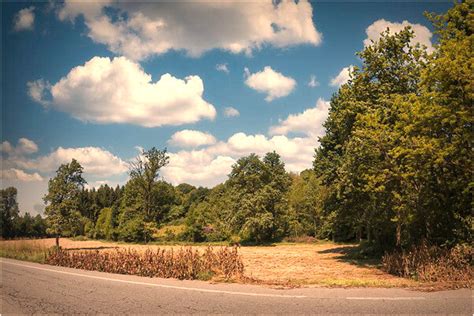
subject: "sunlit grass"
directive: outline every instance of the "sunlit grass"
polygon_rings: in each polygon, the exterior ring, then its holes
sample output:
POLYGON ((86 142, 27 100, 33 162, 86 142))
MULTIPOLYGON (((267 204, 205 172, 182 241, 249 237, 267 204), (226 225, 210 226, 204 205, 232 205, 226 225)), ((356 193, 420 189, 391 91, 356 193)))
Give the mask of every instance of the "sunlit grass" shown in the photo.
POLYGON ((43 244, 39 242, 28 240, 16 240, 14 241, 0 241, 0 257, 10 258, 20 260, 42 263, 44 263, 50 249, 43 244))

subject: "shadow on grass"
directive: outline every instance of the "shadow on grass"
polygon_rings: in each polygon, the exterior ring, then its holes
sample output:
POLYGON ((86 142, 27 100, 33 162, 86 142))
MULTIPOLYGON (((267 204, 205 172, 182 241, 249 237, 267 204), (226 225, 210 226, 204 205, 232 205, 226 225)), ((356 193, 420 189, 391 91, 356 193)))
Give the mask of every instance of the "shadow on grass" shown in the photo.
POLYGON ((336 254, 335 259, 341 262, 349 263, 355 265, 359 267, 370 268, 381 268, 381 257, 378 255, 369 255, 364 253, 364 248, 357 245, 353 246, 341 246, 329 249, 318 251, 319 254, 336 254))

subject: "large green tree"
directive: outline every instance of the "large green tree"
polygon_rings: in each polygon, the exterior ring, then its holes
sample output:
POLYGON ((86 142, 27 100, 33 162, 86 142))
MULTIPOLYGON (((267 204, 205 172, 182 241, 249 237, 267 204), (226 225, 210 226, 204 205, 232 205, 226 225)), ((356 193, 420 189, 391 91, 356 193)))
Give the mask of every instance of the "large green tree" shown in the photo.
POLYGON ((79 209, 80 195, 86 182, 82 176, 83 172, 83 167, 74 158, 70 163, 62 164, 56 172, 56 176, 50 179, 48 185, 48 193, 44 196, 44 201, 46 205, 45 214, 47 217, 48 229, 48 233, 56 237, 56 246, 59 246, 59 238, 62 236, 68 236, 73 235, 80 229, 81 221, 81 217, 79 209))

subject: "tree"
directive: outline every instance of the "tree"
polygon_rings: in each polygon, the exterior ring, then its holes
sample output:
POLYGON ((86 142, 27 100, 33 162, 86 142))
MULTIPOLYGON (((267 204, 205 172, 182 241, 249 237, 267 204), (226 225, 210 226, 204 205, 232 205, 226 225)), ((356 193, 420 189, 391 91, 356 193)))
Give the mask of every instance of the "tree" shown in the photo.
POLYGON ((80 194, 86 181, 82 178, 83 168, 74 158, 70 163, 61 165, 56 172, 56 176, 48 181, 48 193, 44 196, 44 201, 46 205, 45 214, 47 216, 48 232, 56 237, 56 246, 59 247, 59 237, 66 236, 74 234, 80 224, 81 216, 79 210, 79 200, 80 194))
POLYGON ((153 216, 154 205, 153 202, 153 194, 154 186, 159 176, 159 172, 161 168, 168 164, 169 160, 166 149, 160 151, 153 146, 149 151, 144 151, 136 157, 135 161, 130 163, 129 172, 131 180, 137 185, 142 200, 142 204, 145 220, 148 221, 153 221, 153 216))
POLYGON ((0 190, 1 194, 0 209, 1 214, 0 219, 0 224, 1 234, 3 238, 11 238, 15 236, 16 232, 15 225, 18 219, 19 211, 17 200, 17 189, 13 187, 10 187, 0 190))

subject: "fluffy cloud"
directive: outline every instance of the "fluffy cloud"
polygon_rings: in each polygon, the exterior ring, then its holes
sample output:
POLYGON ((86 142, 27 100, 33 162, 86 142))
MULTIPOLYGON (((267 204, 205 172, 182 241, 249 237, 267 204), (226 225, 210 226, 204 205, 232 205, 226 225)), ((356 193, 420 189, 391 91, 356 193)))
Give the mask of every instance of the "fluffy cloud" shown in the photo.
POLYGON ((204 150, 197 151, 182 151, 175 153, 170 153, 170 163, 163 169, 162 174, 165 180, 174 183, 172 184, 187 183, 195 185, 206 186, 211 187, 226 180, 228 174, 231 170, 231 166, 236 162, 233 158, 226 156, 217 156, 210 154, 204 150))
POLYGON ((40 79, 35 81, 29 82, 27 82, 28 91, 28 95, 29 95, 31 99, 41 104, 46 107, 51 104, 50 103, 47 99, 48 99, 47 93, 50 89, 51 87, 50 83, 43 79, 40 79))
POLYGON ((324 133, 324 129, 323 124, 327 118, 330 103, 320 98, 316 103, 315 107, 308 109, 301 113, 289 115, 284 121, 280 121, 278 125, 270 127, 269 133, 272 135, 286 135, 291 132, 298 133, 314 137, 322 136, 324 133))
POLYGON ((176 78, 169 74, 164 74, 157 82, 152 82, 151 75, 144 72, 140 65, 124 57, 108 58, 94 57, 83 65, 75 67, 55 84, 51 86, 41 80, 28 83, 29 95, 35 100, 61 111, 68 113, 79 120, 98 123, 127 123, 150 127, 154 127, 166 125, 177 125, 196 122, 203 118, 213 119, 216 114, 215 108, 203 99, 204 85, 200 77, 196 76, 188 76, 184 80, 176 78), (51 100, 44 99, 46 91, 51 95, 51 100))
POLYGON ((367 27, 366 31, 367 37, 364 41, 364 45, 367 46, 371 45, 372 41, 375 42, 380 38, 380 33, 384 32, 388 27, 391 34, 397 33, 404 29, 406 26, 410 26, 414 32, 414 37, 411 43, 414 44, 419 43, 426 46, 429 52, 433 51, 433 47, 431 42, 432 34, 428 28, 420 24, 414 24, 407 21, 406 20, 401 23, 387 21, 382 19, 376 21, 367 27))
POLYGON ((229 74, 229 72, 230 72, 228 68, 227 63, 222 63, 224 64, 217 64, 216 66, 216 70, 219 71, 229 74))
POLYGON ((30 154, 34 153, 38 151, 38 147, 36 143, 33 141, 26 138, 19 138, 17 146, 15 146, 11 145, 9 141, 4 141, 0 146, 0 152, 7 154, 11 156, 17 156, 26 154, 30 154))
POLYGON ((342 69, 339 74, 335 77, 331 79, 330 84, 331 86, 335 87, 339 87, 346 83, 347 83, 350 78, 350 74, 353 70, 353 66, 351 64, 350 66, 342 68, 342 69))
POLYGON ((214 1, 168 2, 131 2, 101 1, 93 3, 67 0, 59 10, 58 15, 61 20, 74 21, 77 16, 82 15, 88 30, 88 36, 94 41, 105 45, 113 52, 136 60, 140 60, 155 55, 163 54, 171 50, 184 51, 191 56, 198 56, 205 52, 216 48, 235 53, 243 53, 250 54, 264 46, 285 47, 302 44, 318 45, 321 41, 321 36, 312 21, 312 6, 307 0, 296 1, 285 0, 278 3, 270 0, 252 2, 214 1))
POLYGON ((204 145, 210 145, 216 143, 216 140, 214 136, 210 134, 194 130, 183 130, 173 134, 171 138, 168 142, 169 144, 180 147, 196 147, 204 145))
POLYGON ((308 86, 312 88, 319 86, 319 82, 316 80, 316 76, 315 75, 311 75, 310 77, 310 81, 308 82, 308 86))
POLYGON ((1 169, 2 175, 2 180, 17 180, 22 182, 43 181, 43 178, 37 172, 33 173, 28 173, 22 170, 14 168, 10 168, 5 170, 1 169))
POLYGON ((317 144, 317 140, 310 137, 296 137, 292 138, 282 135, 277 135, 272 137, 268 137, 262 134, 250 135, 241 132, 233 135, 225 141, 221 141, 215 144, 199 150, 181 151, 174 153, 170 153, 170 163, 164 168, 162 173, 165 179, 175 184, 186 182, 191 184, 212 187, 226 180, 232 166, 240 157, 254 153, 263 156, 268 152, 275 151, 279 153, 285 162, 287 170, 297 172, 311 167, 314 153, 314 149, 317 144))
POLYGON ((123 160, 108 151, 98 147, 89 147, 67 148, 59 147, 54 151, 47 155, 39 157, 35 159, 28 159, 18 160, 17 163, 22 168, 33 170, 37 170, 43 173, 50 173, 55 171, 61 164, 68 163, 74 158, 79 162, 84 169, 84 173, 89 176, 96 177, 105 177, 124 173, 128 170, 127 165, 123 160))
POLYGON ((238 117, 240 114, 240 112, 236 109, 232 107, 227 107, 225 108, 224 109, 224 116, 227 117, 238 117))
POLYGON ((280 73, 273 70, 270 66, 266 66, 262 71, 252 74, 251 74, 247 68, 245 69, 245 73, 247 77, 244 83, 251 88, 259 92, 266 93, 267 95, 265 99, 268 103, 275 99, 289 95, 292 92, 296 85, 296 81, 292 77, 287 77, 280 73))
POLYGON ((35 8, 36 7, 32 6, 31 7, 22 9, 15 15, 13 23, 13 27, 15 31, 32 30, 33 30, 34 26, 35 16, 34 10, 35 8))

